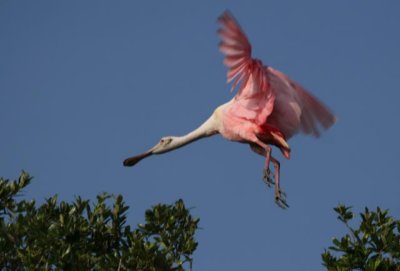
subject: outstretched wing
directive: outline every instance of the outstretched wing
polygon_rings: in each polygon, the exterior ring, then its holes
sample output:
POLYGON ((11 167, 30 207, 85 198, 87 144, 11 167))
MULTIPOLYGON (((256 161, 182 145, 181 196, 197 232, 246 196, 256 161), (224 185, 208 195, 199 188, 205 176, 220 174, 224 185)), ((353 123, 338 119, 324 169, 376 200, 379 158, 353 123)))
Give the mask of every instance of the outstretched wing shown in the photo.
POLYGON ((232 15, 227 10, 220 16, 219 21, 221 26, 218 32, 222 40, 219 45, 220 50, 224 55, 224 64, 228 67, 227 78, 228 83, 232 82, 232 90, 239 86, 238 91, 235 97, 236 102, 232 111, 237 116, 251 120, 260 125, 264 123, 273 110, 274 96, 269 86, 267 74, 261 61, 251 57, 251 46, 246 36, 232 15))
POLYGON ((320 101, 305 90, 301 85, 290 79, 283 73, 270 67, 264 66, 260 60, 251 57, 251 46, 244 32, 231 14, 227 10, 218 18, 221 26, 218 32, 222 40, 219 47, 224 56, 224 64, 228 67, 227 78, 228 83, 232 82, 232 90, 239 86, 238 91, 235 97, 235 102, 232 106, 231 113, 239 117, 254 121, 257 125, 262 125, 266 123, 270 124, 282 131, 288 138, 300 131, 306 134, 310 134, 316 136, 320 136, 319 125, 326 129, 330 127, 335 121, 335 117, 320 101))
POLYGON ((276 95, 275 111, 269 120, 273 125, 280 129, 289 137, 300 131, 306 134, 310 134, 316 137, 320 137, 320 127, 327 129, 335 123, 336 119, 327 107, 298 83, 292 80, 285 74, 275 69, 268 67, 267 69, 271 79, 272 85, 276 95), (293 109, 293 104, 299 109, 297 113, 293 109), (280 81, 278 86, 274 86, 276 81, 280 81))

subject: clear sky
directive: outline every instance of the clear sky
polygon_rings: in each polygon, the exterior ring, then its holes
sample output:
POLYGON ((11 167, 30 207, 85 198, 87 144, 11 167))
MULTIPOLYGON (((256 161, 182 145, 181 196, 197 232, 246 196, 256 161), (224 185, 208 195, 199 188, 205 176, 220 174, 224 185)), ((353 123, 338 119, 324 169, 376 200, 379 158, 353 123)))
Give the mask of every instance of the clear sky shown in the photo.
POLYGON ((331 238, 346 232, 331 209, 339 203, 351 205, 359 212, 366 206, 389 208, 392 214, 400 219, 400 173, 399 169, 400 105, 400 70, 399 1, 106 1, 22 1, 0 0, 0 175, 11 179, 17 177, 22 168, 34 176, 34 180, 22 197, 43 199, 57 193, 62 200, 73 200, 76 194, 93 200, 96 194, 106 191, 124 196, 129 206, 130 224, 142 223, 145 209, 158 202, 171 203, 181 197, 201 220, 198 236, 199 246, 194 256, 194 270, 322 270, 320 255, 331 243, 331 238), (292 158, 287 162, 275 148, 274 153, 282 162, 282 185, 288 196, 289 210, 282 210, 273 203, 273 190, 267 188, 261 179, 264 160, 245 145, 228 142, 217 136, 199 141, 175 152, 149 158, 133 168, 123 168, 122 162, 124 158, 141 152, 154 145, 162 136, 185 134, 198 126, 221 104, 233 97, 225 83, 226 70, 217 47, 216 18, 227 8, 236 16, 252 43, 254 55, 298 81, 328 105, 338 117, 338 122, 318 140, 300 135, 290 140, 292 158))

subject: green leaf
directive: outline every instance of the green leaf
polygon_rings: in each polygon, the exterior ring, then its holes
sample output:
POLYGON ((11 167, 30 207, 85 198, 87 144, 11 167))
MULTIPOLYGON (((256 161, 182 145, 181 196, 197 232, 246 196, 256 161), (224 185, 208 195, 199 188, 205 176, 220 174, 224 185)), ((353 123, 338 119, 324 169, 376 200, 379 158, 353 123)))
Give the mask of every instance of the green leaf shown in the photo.
POLYGON ((197 246, 194 236, 198 227, 199 219, 191 216, 183 201, 179 200, 173 204, 158 204, 145 212, 145 221, 135 228, 125 224, 127 220, 126 213, 129 207, 125 205, 122 195, 115 196, 105 193, 99 194, 94 204, 77 196, 72 203, 62 201, 58 203, 56 195, 47 199, 42 205, 37 206, 35 200, 25 201, 15 197, 29 182, 31 178, 26 173, 22 173, 18 181, 11 181, 0 178, 0 207, 6 211, 0 213, 0 267, 9 266, 9 270, 150 270, 184 270, 190 268, 192 261, 192 254, 197 246))
POLYGON ((353 214, 350 210, 350 208, 340 204, 338 207, 334 208, 335 212, 339 214, 338 219, 344 223, 350 232, 340 239, 332 238, 333 245, 331 246, 321 254, 322 258, 323 264, 329 270, 375 270, 383 271, 400 270, 400 234, 399 221, 389 216, 388 210, 383 210, 377 206, 376 211, 371 211, 367 208, 360 214, 361 222, 358 228, 349 226, 350 219, 353 219, 353 214))

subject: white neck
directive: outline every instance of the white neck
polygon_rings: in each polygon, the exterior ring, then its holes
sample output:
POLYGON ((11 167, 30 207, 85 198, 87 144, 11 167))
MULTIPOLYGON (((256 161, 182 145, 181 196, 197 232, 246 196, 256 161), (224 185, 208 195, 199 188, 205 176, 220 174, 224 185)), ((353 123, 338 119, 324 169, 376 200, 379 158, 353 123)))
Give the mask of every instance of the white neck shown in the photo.
POLYGON ((189 133, 183 136, 177 137, 171 143, 171 149, 176 149, 202 138, 205 137, 211 136, 217 133, 218 133, 218 121, 215 115, 216 114, 212 114, 209 119, 204 122, 201 126, 189 133))

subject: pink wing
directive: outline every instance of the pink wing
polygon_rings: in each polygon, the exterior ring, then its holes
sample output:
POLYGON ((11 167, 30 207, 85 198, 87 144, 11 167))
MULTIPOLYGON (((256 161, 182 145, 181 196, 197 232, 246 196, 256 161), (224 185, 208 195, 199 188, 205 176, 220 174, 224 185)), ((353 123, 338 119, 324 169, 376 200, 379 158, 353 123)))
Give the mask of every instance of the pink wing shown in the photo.
POLYGON ((222 40, 219 46, 221 52, 225 55, 224 64, 228 67, 227 78, 228 83, 233 81, 232 90, 240 84, 238 92, 235 97, 235 102, 232 106, 231 113, 240 118, 244 118, 252 121, 259 125, 265 124, 268 115, 272 113, 274 102, 274 95, 269 86, 267 74, 261 61, 256 59, 251 59, 251 46, 246 36, 238 24, 230 13, 227 11, 220 16, 219 21, 222 27, 217 31, 222 40))
POLYGON ((260 126, 267 123, 277 128, 283 132, 288 139, 290 137, 299 131, 316 136, 320 135, 318 123, 327 130, 335 121, 335 116, 319 101, 298 84, 279 71, 272 68, 264 66, 260 60, 251 58, 251 46, 246 36, 236 21, 230 13, 226 10, 219 19, 221 26, 218 32, 222 40, 219 46, 220 49, 225 56, 224 63, 228 68, 227 79, 228 83, 233 81, 232 90, 239 84, 238 92, 235 97, 235 101, 230 112, 240 118, 244 118, 252 121, 260 126))
POLYGON ((325 105, 307 91, 299 84, 281 72, 268 66, 267 71, 269 75, 271 85, 276 96, 274 107, 274 112, 269 116, 268 123, 280 129, 288 138, 300 131, 306 134, 310 134, 317 137, 320 137, 320 126, 325 129, 327 129, 333 125, 336 120, 335 116, 329 111, 325 105))

